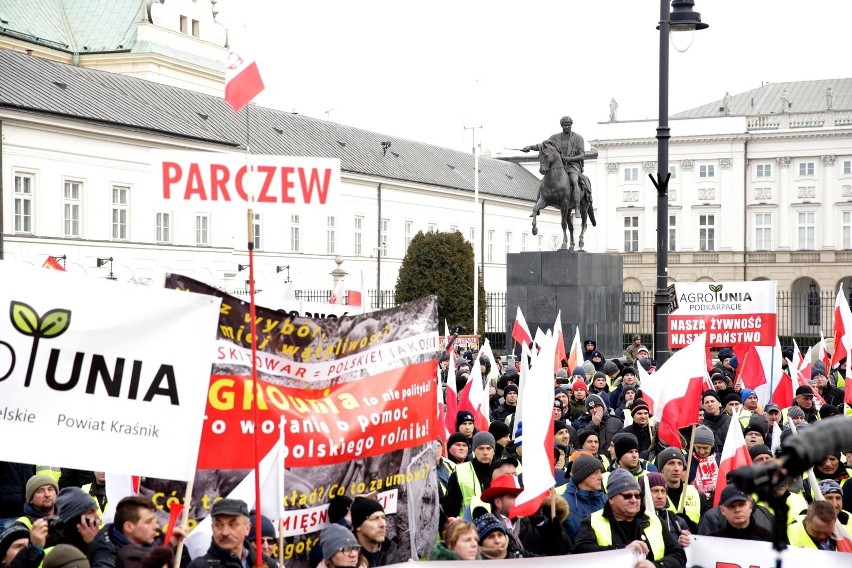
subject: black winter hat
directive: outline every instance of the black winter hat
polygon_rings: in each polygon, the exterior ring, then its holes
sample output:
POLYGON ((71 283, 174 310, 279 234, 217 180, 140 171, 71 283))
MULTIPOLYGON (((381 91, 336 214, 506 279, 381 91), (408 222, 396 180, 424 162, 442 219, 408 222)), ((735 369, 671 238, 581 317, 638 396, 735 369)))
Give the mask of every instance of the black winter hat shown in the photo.
POLYGON ((13 524, 0 535, 0 562, 4 558, 8 550, 14 542, 20 539, 29 539, 30 533, 26 527, 20 524, 13 524))
POLYGON ((616 460, 618 461, 629 451, 634 450, 638 450, 639 446, 637 438, 632 434, 623 432, 616 435, 613 439, 613 443, 615 448, 616 460))
POLYGON ((465 422, 469 422, 473 423, 475 422, 473 414, 470 411, 462 410, 457 412, 456 425, 457 430, 465 422))
MULTIPOLYGON (((262 537, 267 537, 276 538, 275 528, 271 520, 264 515, 261 515, 261 533, 262 537)), ((251 511, 249 515, 250 517, 250 535, 255 535, 255 524, 256 516, 255 511, 251 511)))
POLYGON ((463 434, 459 432, 456 432, 449 437, 447 441, 446 447, 449 448, 455 444, 459 442, 463 442, 469 445, 470 443, 469 439, 463 434))
POLYGON ((80 517, 84 513, 97 509, 97 505, 90 495, 78 487, 65 487, 59 493, 57 497, 56 504, 57 514, 61 521, 66 523, 80 517))
POLYGON ((328 515, 328 519, 330 523, 337 523, 338 521, 346 516, 353 501, 353 499, 346 495, 339 495, 332 498, 329 502, 328 515))
POLYGON ((377 512, 385 512, 380 502, 375 499, 362 497, 356 497, 353 502, 350 508, 352 522, 353 532, 362 525, 365 520, 373 514, 377 512))
POLYGON ((496 441, 502 438, 511 434, 511 428, 504 422, 497 420, 491 422, 489 426, 488 431, 493 436, 496 441))
POLYGON ((504 397, 505 396, 511 392, 518 394, 519 390, 517 385, 510 383, 503 389, 504 393, 504 397))

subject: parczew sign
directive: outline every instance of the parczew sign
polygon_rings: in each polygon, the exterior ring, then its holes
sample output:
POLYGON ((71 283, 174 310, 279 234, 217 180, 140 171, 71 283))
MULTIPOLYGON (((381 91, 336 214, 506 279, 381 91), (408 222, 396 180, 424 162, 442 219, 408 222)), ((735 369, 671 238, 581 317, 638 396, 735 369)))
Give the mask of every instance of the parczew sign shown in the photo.
POLYGON ((777 304, 776 299, 777 283, 773 281, 753 281, 755 282, 676 283, 669 286, 669 347, 680 348, 687 346, 702 333, 707 333, 707 347, 731 346, 735 344, 773 346, 776 342, 777 326, 777 304))

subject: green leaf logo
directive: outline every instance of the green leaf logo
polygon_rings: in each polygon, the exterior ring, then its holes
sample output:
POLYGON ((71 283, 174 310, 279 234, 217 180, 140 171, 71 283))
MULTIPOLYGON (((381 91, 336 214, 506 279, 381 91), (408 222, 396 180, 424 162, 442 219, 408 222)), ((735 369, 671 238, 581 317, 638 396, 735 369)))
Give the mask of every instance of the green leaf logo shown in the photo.
POLYGON ((723 289, 723 285, 719 284, 717 285, 709 285, 709 290, 712 292, 718 292, 722 290, 723 289))
POLYGON ((40 321, 38 330, 41 336, 47 338, 57 337, 66 331, 70 323, 71 311, 64 309, 54 309, 45 313, 40 321))
POLYGON ((57 337, 66 331, 70 325, 71 313, 68 309, 53 309, 46 312, 41 318, 34 308, 23 302, 11 301, 10 306, 10 318, 13 325, 18 332, 33 338, 27 373, 24 386, 29 386, 35 362, 39 340, 43 338, 53 338, 57 337))
POLYGON ((16 330, 25 335, 30 336, 36 336, 38 333, 39 318, 37 312, 30 306, 21 302, 11 301, 10 316, 12 323, 16 330))

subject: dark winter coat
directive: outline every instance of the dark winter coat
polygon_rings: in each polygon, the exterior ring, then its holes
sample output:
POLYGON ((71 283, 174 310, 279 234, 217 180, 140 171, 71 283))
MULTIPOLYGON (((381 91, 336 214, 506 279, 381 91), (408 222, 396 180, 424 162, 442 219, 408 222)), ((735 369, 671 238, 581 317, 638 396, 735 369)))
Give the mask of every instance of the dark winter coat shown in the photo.
POLYGON ((614 436, 622 430, 623 426, 623 422, 620 418, 606 414, 604 414, 599 425, 596 425, 592 422, 590 414, 586 414, 578 420, 579 427, 575 426, 579 434, 585 431, 592 431, 598 436, 601 452, 605 452, 614 436))
MULTIPOLYGON (((594 552, 605 550, 624 549, 627 545, 636 540, 641 540, 644 535, 642 531, 650 524, 649 518, 642 507, 633 528, 633 534, 625 534, 625 528, 631 525, 615 521, 615 520, 607 502, 603 510, 604 517, 610 522, 612 546, 602 546, 598 545, 596 536, 591 524, 590 518, 584 519, 575 544, 575 552, 580 553, 594 552)), ((683 550, 667 530, 663 529, 662 535, 665 547, 664 557, 660 559, 654 558, 653 552, 649 550, 647 558, 660 568, 683 568, 686 564, 686 556, 683 550)))
POLYGON ((31 465, 12 462, 0 462, 0 518, 18 518, 23 512, 25 501, 25 488, 27 480, 35 474, 35 466, 31 465))
POLYGON ((606 503, 607 497, 603 491, 596 491, 580 490, 572 479, 563 494, 569 506, 569 513, 568 517, 563 524, 571 538, 576 538, 580 530, 582 520, 587 518, 594 512, 602 509, 606 503))
POLYGON ((723 409, 718 416, 712 416, 705 413, 702 424, 711 429, 714 433, 715 445, 718 449, 724 447, 724 442, 727 435, 728 428, 731 422, 731 417, 723 409))
MULTIPOLYGON (((205 555, 195 559, 188 565, 188 568, 242 568, 242 561, 233 553, 225 550, 219 547, 215 542, 211 542, 208 552, 205 555)), ((254 546, 247 541, 243 544, 248 550, 247 566, 256 566, 256 555, 254 546)), ((263 557, 264 562, 268 568, 276 568, 276 563, 267 557, 263 557)))

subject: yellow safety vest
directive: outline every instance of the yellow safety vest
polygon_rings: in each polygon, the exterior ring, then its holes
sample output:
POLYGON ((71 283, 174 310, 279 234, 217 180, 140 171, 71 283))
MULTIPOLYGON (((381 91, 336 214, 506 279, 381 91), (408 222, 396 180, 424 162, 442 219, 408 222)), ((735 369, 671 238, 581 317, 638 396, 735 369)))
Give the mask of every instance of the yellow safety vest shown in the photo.
MULTIPOLYGON (((684 511, 687 517, 694 523, 698 525, 701 519, 701 505, 699 492, 693 485, 687 485, 682 490, 686 492, 684 498, 684 511)), ((677 506, 667 495, 667 509, 673 513, 677 514, 678 510, 677 506)))
POLYGON ((462 494, 462 506, 464 507, 471 504, 473 497, 481 495, 481 490, 480 483, 473 468, 472 462, 464 462, 456 467, 457 480, 462 494))
POLYGON ((804 519, 800 522, 797 522, 790 525, 787 530, 789 543, 792 546, 803 548, 817 549, 816 545, 806 531, 804 524, 804 519))
POLYGON ((13 524, 20 524, 24 526, 29 530, 31 531, 33 526, 33 522, 27 516, 24 516, 17 518, 13 524))
MULTIPOLYGON (((659 561, 663 559, 665 554, 665 547, 662 524, 656 514, 646 515, 650 521, 649 526, 642 530, 644 534, 655 561, 659 561)), ((612 546, 612 535, 610 521, 603 516, 603 510, 598 510, 590 516, 590 524, 595 533, 598 545, 603 546, 612 546)))
MULTIPOLYGON (((786 503, 788 507, 787 525, 789 526, 805 517, 803 512, 807 510, 808 504, 805 498, 799 494, 791 492, 786 499, 786 503)), ((771 508, 767 502, 763 501, 759 501, 753 496, 754 499, 757 504, 771 510, 771 508)))

